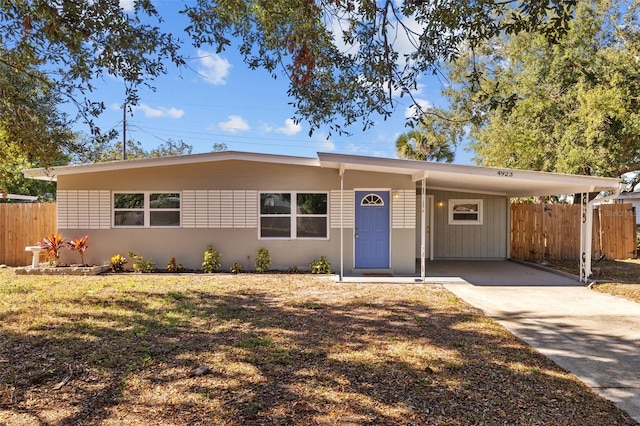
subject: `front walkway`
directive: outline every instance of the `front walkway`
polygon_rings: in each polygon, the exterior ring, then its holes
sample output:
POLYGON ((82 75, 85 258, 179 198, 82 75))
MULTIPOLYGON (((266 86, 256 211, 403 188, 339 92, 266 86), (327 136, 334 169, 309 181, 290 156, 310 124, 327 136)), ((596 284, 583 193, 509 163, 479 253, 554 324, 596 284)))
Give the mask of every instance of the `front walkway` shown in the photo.
POLYGON ((495 265, 478 268, 462 264, 457 267, 457 273, 464 281, 445 281, 445 287, 466 302, 482 310, 518 337, 573 374, 599 394, 612 401, 620 408, 628 412, 636 421, 640 422, 640 304, 591 290, 567 278, 507 261, 505 265, 495 265))

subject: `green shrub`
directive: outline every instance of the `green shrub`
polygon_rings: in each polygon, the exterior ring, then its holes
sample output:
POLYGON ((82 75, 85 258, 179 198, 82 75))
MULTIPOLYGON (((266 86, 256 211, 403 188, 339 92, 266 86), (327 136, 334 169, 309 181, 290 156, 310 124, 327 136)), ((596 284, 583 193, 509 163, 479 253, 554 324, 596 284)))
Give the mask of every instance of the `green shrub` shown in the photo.
POLYGON ((155 262, 151 259, 146 259, 132 252, 129 252, 128 255, 133 261, 132 267, 135 272, 148 273, 152 273, 155 269, 155 262))
POLYGON ((170 272, 180 272, 184 270, 184 268, 182 264, 178 263, 177 262, 175 257, 171 257, 167 265, 167 271, 170 272))
POLYGON ((256 271, 260 273, 267 272, 269 267, 271 263, 271 259, 270 257, 269 250, 265 248, 260 248, 257 252, 255 263, 256 271))
POLYGON ((127 262, 126 258, 120 255, 121 254, 117 254, 113 256, 112 256, 110 260, 110 269, 114 272, 123 272, 124 270, 124 266, 127 262))
POLYGON ((234 274, 237 274, 243 271, 243 268, 241 264, 237 263, 233 263, 233 264, 230 269, 230 272, 234 274))
POLYGON ((311 273, 316 274, 331 274, 331 265, 325 256, 321 256, 320 258, 315 260, 310 263, 311 273))
POLYGON ((214 249, 212 245, 208 245, 205 250, 203 260, 202 266, 205 273, 210 273, 215 272, 219 270, 221 266, 220 259, 221 261, 221 253, 214 249))

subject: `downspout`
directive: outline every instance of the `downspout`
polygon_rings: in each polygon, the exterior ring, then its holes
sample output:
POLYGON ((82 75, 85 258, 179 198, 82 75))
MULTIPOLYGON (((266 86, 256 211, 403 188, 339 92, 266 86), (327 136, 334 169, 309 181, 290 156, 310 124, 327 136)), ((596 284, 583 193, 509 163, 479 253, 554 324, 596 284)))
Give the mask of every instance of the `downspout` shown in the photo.
POLYGON ((506 201, 507 217, 507 221, 506 228, 507 226, 506 235, 506 254, 507 259, 511 259, 511 254, 510 250, 511 246, 511 234, 512 230, 511 221, 512 220, 511 213, 511 200, 509 196, 505 197, 506 201))
POLYGON ((422 176, 421 183, 421 281, 424 282, 426 277, 426 258, 425 260, 426 252, 426 235, 425 237, 426 231, 426 178, 422 176))
POLYGON ((339 171, 340 179, 340 242, 340 272, 339 281, 342 282, 344 275, 344 174, 345 170, 342 164, 339 171))

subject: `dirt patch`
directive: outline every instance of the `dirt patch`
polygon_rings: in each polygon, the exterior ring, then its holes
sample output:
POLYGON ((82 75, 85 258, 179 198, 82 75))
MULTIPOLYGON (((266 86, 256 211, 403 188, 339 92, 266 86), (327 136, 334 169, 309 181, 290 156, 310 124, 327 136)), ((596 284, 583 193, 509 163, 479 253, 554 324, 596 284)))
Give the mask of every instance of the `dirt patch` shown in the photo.
MULTIPOLYGON (((594 290, 625 298, 640 303, 640 259, 627 259, 623 260, 604 260, 596 262, 592 266, 593 274, 591 278, 595 283, 590 286, 594 290)), ((547 261, 546 265, 562 271, 568 272, 579 276, 579 265, 577 261, 547 261)))
POLYGON ((117 275, 90 277, 47 277, 17 276, 0 269, 0 424, 21 425, 43 424, 106 425, 205 425, 411 425, 526 424, 635 425, 635 421, 608 401, 591 392, 585 385, 437 284, 346 284, 306 275, 171 276, 117 275))

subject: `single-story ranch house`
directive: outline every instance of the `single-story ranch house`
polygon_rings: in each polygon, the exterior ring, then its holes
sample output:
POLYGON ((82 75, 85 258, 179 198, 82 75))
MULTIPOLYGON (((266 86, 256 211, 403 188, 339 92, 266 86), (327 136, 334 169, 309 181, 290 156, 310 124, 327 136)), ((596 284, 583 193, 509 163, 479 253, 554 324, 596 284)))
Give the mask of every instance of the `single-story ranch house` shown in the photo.
MULTIPOLYGON (((211 244, 222 254, 222 267, 227 270, 235 261, 251 271, 258 248, 268 248, 272 259, 271 269, 307 268, 312 260, 325 255, 341 278, 370 272, 425 278, 426 259, 509 259, 509 198, 516 197, 611 191, 618 192, 621 184, 616 179, 394 159, 323 153, 314 158, 225 151, 216 153, 74 165, 23 171, 27 178, 57 180, 58 232, 67 238, 89 236, 90 247, 85 258, 89 263, 108 263, 111 256, 131 251, 155 261, 160 267, 173 256, 187 268, 200 269, 205 248, 211 244)), ((590 253, 590 209, 584 204, 583 253, 590 253)), ((586 259, 585 271, 590 272, 590 256, 586 259)))

